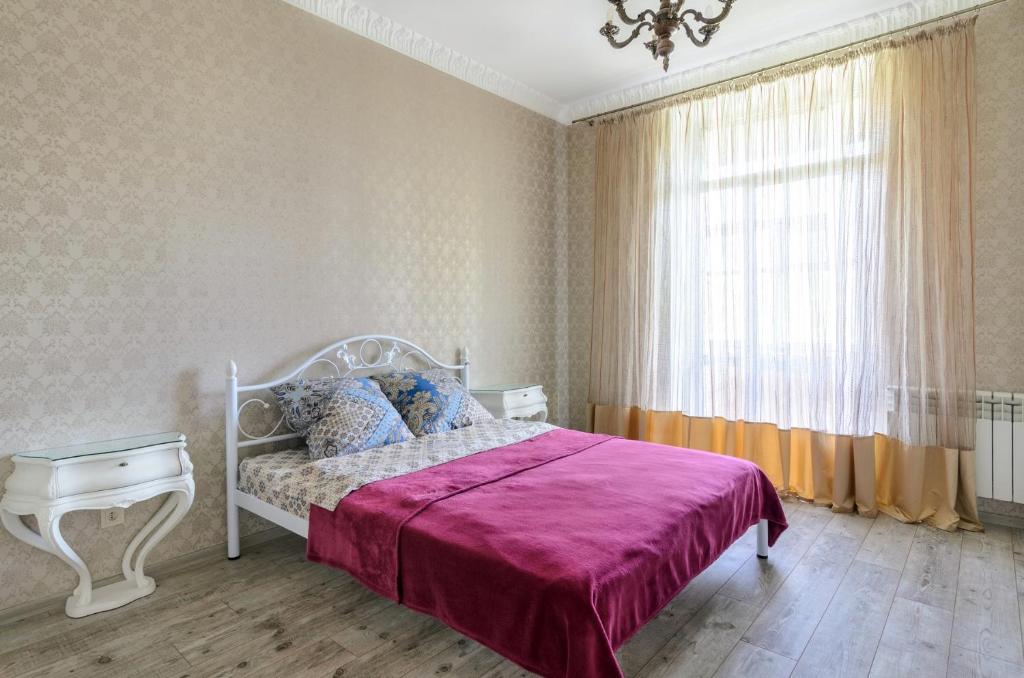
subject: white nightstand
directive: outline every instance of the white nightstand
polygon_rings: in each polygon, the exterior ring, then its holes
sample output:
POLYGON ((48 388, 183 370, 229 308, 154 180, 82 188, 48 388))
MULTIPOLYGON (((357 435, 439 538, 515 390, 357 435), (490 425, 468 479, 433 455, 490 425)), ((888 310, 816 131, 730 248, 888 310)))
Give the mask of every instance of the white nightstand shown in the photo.
POLYGON ((144 560, 152 549, 186 514, 194 498, 192 466, 185 448, 185 436, 179 433, 164 433, 18 454, 14 455, 15 470, 5 482, 5 493, 0 502, 0 521, 13 536, 30 545, 57 556, 79 575, 79 584, 66 602, 66 613, 72 617, 81 617, 122 606, 155 591, 155 581, 143 573, 144 560), (65 513, 76 510, 124 507, 166 493, 171 494, 128 546, 122 560, 123 581, 93 589, 91 575, 85 563, 62 538, 58 522, 65 513), (20 517, 35 515, 39 531, 32 531, 20 517))
POLYGON ((470 390, 472 394, 495 418, 530 419, 536 421, 546 421, 548 412, 546 403, 547 398, 541 385, 531 384, 508 384, 470 390))

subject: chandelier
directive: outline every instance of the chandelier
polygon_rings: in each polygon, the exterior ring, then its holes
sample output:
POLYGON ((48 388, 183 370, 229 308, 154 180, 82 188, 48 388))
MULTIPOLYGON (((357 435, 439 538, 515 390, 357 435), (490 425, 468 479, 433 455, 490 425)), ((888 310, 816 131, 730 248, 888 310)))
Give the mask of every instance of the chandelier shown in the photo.
POLYGON ((718 0, 723 6, 718 15, 710 17, 699 11, 692 9, 681 11, 686 0, 661 0, 660 7, 657 11, 649 9, 639 13, 636 18, 629 18, 623 6, 626 0, 608 0, 620 20, 628 26, 634 26, 630 35, 623 41, 616 41, 615 37, 621 29, 613 23, 613 10, 609 9, 608 22, 598 31, 605 37, 613 48, 620 49, 630 44, 646 29, 654 34, 654 38, 643 44, 651 53, 655 60, 662 59, 664 70, 668 70, 669 58, 675 47, 671 37, 676 31, 682 28, 693 44, 699 47, 706 46, 730 12, 735 0, 718 0))

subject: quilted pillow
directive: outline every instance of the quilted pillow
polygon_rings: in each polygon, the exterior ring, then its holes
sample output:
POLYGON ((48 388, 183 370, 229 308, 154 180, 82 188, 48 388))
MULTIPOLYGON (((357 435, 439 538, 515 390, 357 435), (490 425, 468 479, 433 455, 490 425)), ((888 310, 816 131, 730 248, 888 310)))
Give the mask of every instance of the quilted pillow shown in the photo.
POLYGON ((422 372, 402 371, 373 377, 380 385, 383 392, 401 415, 409 429, 417 436, 447 431, 468 426, 483 420, 494 419, 490 414, 455 377, 441 369, 433 369, 422 372))
POLYGON ((369 449, 412 439, 413 436, 399 414, 383 394, 377 384, 368 379, 357 379, 358 387, 339 389, 328 399, 323 409, 323 415, 308 431, 306 437, 310 458, 321 459, 351 454, 369 449))
POLYGON ((304 437, 308 431, 323 415, 328 401, 338 390, 363 388, 369 380, 344 377, 327 377, 318 379, 308 380, 303 379, 278 385, 268 389, 274 394, 285 417, 286 422, 292 430, 304 437))

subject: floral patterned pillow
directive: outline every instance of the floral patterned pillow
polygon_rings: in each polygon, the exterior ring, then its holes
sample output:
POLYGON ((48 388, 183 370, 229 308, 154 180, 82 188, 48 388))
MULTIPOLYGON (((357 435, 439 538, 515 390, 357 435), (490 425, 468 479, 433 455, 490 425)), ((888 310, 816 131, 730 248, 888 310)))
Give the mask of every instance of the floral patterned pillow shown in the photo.
POLYGON ((269 389, 275 396, 290 428, 304 438, 308 431, 323 415, 328 401, 338 390, 363 388, 369 380, 343 377, 328 377, 319 379, 307 380, 303 379, 278 385, 269 389))
POLYGON ((484 408, 454 376, 441 369, 433 369, 422 372, 403 371, 374 376, 384 394, 401 415, 407 426, 416 436, 447 431, 469 426, 480 421, 493 419, 492 415, 484 408))
POLYGON ((377 447, 409 440, 414 437, 398 413, 381 391, 378 385, 369 379, 358 379, 359 387, 338 389, 327 401, 323 409, 323 416, 309 428, 306 437, 310 458, 321 459, 346 455, 377 447))

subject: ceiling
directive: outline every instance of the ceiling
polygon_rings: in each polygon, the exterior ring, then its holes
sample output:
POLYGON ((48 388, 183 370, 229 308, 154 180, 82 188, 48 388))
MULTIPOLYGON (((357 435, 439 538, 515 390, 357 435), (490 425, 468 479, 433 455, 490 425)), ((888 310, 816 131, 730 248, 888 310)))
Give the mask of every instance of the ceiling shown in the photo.
MULTIPOLYGON (((947 0, 738 0, 708 47, 696 48, 680 33, 668 75, 641 45, 646 37, 621 50, 612 49, 598 31, 605 21, 610 6, 606 0, 517 0, 513 1, 449 0, 428 3, 421 0, 335 0, 346 20, 333 20, 353 29, 352 12, 367 10, 373 24, 399 25, 484 67, 534 95, 542 104, 521 103, 551 115, 554 109, 564 113, 579 111, 584 103, 623 90, 654 81, 679 81, 687 72, 810 35, 871 16, 899 11, 912 18, 935 16, 968 3, 947 0)), ((657 6, 657 0, 627 0, 626 7, 631 14, 657 6)), ((690 0, 686 6, 717 12, 720 0, 690 0)), ((387 45, 373 25, 358 31, 387 45)), ((882 21, 878 25, 888 29, 892 22, 882 21)), ((287 0, 301 6, 308 2, 287 0)), ((439 66, 457 76, 453 69, 439 66)))

